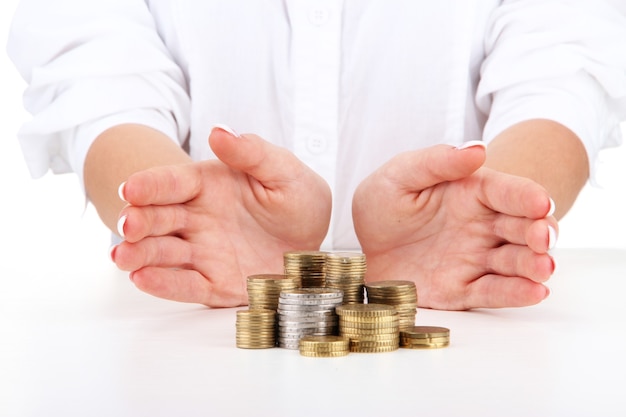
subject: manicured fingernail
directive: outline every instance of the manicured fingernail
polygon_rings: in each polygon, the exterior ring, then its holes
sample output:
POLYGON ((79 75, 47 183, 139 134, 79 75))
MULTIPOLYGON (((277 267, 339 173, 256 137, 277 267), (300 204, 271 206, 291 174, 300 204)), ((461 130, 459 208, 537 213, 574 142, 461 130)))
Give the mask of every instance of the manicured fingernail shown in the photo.
POLYGON ((482 148, 486 149, 486 145, 483 141, 479 140, 471 140, 473 141, 468 141, 456 147, 457 150, 460 150, 478 146, 482 147, 482 148))
POLYGON ((125 202, 127 202, 126 198, 125 197, 125 188, 126 182, 122 182, 118 188, 118 195, 121 200, 125 202))
POLYGON ((115 254, 117 247, 117 245, 113 245, 110 247, 109 254, 110 252, 110 257, 113 262, 115 262, 115 254))
POLYGON ((240 135, 230 127, 223 124, 215 124, 211 130, 218 129, 222 130, 236 137, 240 137, 240 135))
POLYGON ((544 300, 550 296, 551 292, 550 288, 546 286, 545 289, 546 287, 546 293, 544 297, 544 300))
POLYGON ((549 224, 548 229, 548 249, 553 249, 555 246, 557 242, 557 234, 555 228, 549 224))
POLYGON ((117 230, 119 235, 123 238, 124 238, 124 229, 125 223, 127 219, 127 215, 124 215, 120 217, 117 223, 117 230))
POLYGON ((548 214, 547 213, 546 217, 552 216, 554 213, 556 208, 554 200, 551 198, 549 199, 550 203, 550 208, 548 214))

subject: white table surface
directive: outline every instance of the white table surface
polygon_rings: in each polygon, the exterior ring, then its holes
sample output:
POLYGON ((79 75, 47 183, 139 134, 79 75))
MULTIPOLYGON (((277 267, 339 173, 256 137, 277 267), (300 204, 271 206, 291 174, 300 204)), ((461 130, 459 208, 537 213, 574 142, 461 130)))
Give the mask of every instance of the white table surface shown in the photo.
POLYGON ((356 354, 330 359, 301 357, 297 351, 280 349, 246 350, 235 348, 235 309, 214 309, 159 300, 139 292, 111 263, 47 271, 40 265, 22 266, 22 276, 2 276, 0 282, 0 416, 333 416, 337 415, 410 416, 626 416, 626 250, 559 249, 555 253, 559 269, 550 282, 552 295, 542 304, 528 308, 450 312, 418 309, 416 324, 445 326, 451 329, 451 347, 435 350, 399 350, 391 353, 356 354))

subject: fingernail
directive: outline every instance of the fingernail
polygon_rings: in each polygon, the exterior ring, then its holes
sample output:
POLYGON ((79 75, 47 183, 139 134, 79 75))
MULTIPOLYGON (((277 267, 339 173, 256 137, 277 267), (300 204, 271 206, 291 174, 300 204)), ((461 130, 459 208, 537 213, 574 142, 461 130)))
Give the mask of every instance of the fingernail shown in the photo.
POLYGON ((238 133, 228 126, 223 124, 215 124, 211 130, 218 129, 222 130, 236 137, 240 137, 240 135, 238 133))
POLYGON ((127 215, 124 215, 120 217, 117 223, 117 230, 119 235, 123 238, 124 238, 124 229, 125 223, 127 219, 127 215))
POLYGON ((550 208, 548 214, 547 213, 546 217, 552 216, 554 213, 556 208, 554 200, 551 198, 549 199, 550 203, 550 208))
POLYGON ((115 254, 117 247, 117 245, 112 245, 109 250, 110 255, 110 259, 114 262, 115 262, 115 254))
POLYGON ((546 293, 544 297, 544 300, 550 296, 551 292, 550 288, 546 286, 545 289, 546 287, 546 293))
POLYGON ((486 149, 486 145, 483 141, 479 140, 471 140, 473 141, 468 141, 456 147, 457 150, 460 150, 478 146, 483 147, 481 148, 486 149))
POLYGON ((125 202, 127 202, 126 198, 125 197, 125 189, 126 181, 122 182, 118 188, 118 195, 121 200, 125 202))
POLYGON ((557 235, 556 231, 554 227, 550 225, 548 225, 548 249, 553 249, 555 246, 557 242, 557 235))

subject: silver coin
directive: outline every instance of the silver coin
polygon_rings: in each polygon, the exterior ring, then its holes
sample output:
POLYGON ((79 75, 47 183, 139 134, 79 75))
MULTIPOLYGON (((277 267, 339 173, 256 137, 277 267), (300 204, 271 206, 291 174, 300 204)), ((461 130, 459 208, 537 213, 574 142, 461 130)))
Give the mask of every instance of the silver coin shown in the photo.
POLYGON ((283 323, 278 323, 278 327, 279 331, 284 331, 299 330, 307 328, 313 328, 324 329, 329 327, 333 327, 338 328, 338 323, 334 322, 300 322, 296 323, 292 322, 285 322, 283 323))
POLYGON ((286 310, 278 309, 277 312, 278 316, 289 317, 293 316, 300 317, 319 317, 319 318, 327 316, 333 316, 337 314, 332 310, 312 311, 290 310, 286 310))
POLYGON ((309 306, 313 306, 332 307, 341 304, 343 301, 343 297, 330 300, 332 299, 322 301, 318 300, 279 300, 279 305, 288 305, 309 306))
POLYGON ((335 311, 333 310, 342 303, 335 303, 327 305, 311 305, 289 304, 283 304, 279 303, 277 309, 282 312, 283 311, 290 311, 313 312, 318 312, 335 311))
POLYGON ((341 291, 331 289, 323 288, 309 288, 305 289, 299 289, 281 292, 281 297, 294 298, 331 298, 341 296, 341 291))
POLYGON ((291 316, 287 317, 283 316, 279 316, 278 321, 279 324, 298 323, 316 323, 323 322, 327 323, 330 322, 339 323, 338 316, 312 317, 305 317, 291 316))

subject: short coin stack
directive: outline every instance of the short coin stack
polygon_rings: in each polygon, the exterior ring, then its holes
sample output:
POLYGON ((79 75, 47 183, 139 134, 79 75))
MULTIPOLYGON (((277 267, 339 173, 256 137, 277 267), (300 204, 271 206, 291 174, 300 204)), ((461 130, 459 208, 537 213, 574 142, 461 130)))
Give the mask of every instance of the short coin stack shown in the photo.
POLYGON ((344 304, 336 308, 336 312, 339 316, 339 334, 350 339, 350 352, 357 352, 368 353, 389 352, 399 349, 399 324, 397 312, 394 307, 388 305, 378 304, 344 304))
POLYGON ((323 336, 310 335, 301 337, 299 344, 299 351, 302 356, 315 357, 334 357, 345 356, 350 352, 349 343, 349 339, 341 336, 332 335, 328 336, 323 336))
POLYGON ((326 252, 320 251, 289 251, 284 253, 283 257, 284 265, 284 271, 285 275, 291 278, 297 278, 301 280, 301 287, 305 288, 312 287, 325 287, 325 268, 326 252))
POLYGON ((265 309, 255 309, 253 310, 241 310, 237 311, 236 326, 236 344, 237 348, 252 349, 274 348, 276 344, 276 330, 275 326, 276 320, 276 311, 265 309))
POLYGON ((450 340, 450 333, 449 329, 443 327, 427 326, 414 326, 400 331, 400 346, 404 348, 417 349, 425 349, 440 348, 449 346, 450 340))
POLYGON ((284 290, 290 290, 300 288, 301 284, 299 279, 281 274, 259 274, 247 276, 247 287, 249 308, 252 309, 260 308, 273 310, 277 310, 280 292, 284 290))
POLYGON ((337 335, 338 319, 334 309, 342 304, 343 294, 340 290, 321 288, 303 288, 294 290, 284 291, 280 293, 278 308, 278 346, 289 349, 299 349, 299 340, 306 335, 337 335))
POLYGON ((405 328, 413 327, 415 323, 417 304, 417 293, 415 283, 411 281, 397 280, 386 280, 384 281, 370 282, 365 285, 368 301, 368 303, 375 303, 391 305, 396 309, 399 319, 399 326, 401 330, 405 328))
POLYGON ((339 289, 343 291, 344 295, 344 304, 364 303, 364 291, 365 275, 367 267, 365 254, 361 253, 343 252, 336 252, 326 254, 326 276, 325 281, 326 287, 339 289))

